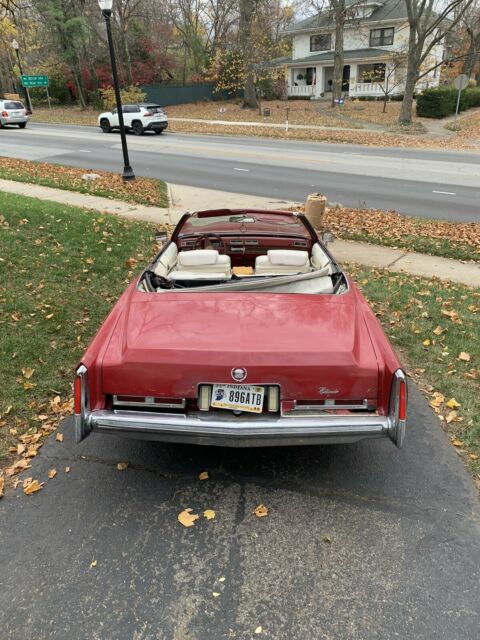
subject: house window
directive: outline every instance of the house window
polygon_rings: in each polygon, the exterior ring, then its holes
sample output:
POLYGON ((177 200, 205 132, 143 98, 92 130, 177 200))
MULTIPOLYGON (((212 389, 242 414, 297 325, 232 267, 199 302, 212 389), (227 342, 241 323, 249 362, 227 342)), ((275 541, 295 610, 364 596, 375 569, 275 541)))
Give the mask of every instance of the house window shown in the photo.
POLYGON ((386 67, 385 63, 376 63, 374 64, 367 64, 358 66, 358 73, 359 81, 364 83, 377 82, 385 82, 385 73, 386 67))
POLYGON ((370 30, 370 46, 385 46, 392 45, 394 40, 394 28, 392 27, 390 28, 384 28, 374 29, 370 30))
POLYGON ((331 50, 331 34, 322 34, 316 35, 311 36, 310 41, 310 52, 317 51, 326 51, 331 50))

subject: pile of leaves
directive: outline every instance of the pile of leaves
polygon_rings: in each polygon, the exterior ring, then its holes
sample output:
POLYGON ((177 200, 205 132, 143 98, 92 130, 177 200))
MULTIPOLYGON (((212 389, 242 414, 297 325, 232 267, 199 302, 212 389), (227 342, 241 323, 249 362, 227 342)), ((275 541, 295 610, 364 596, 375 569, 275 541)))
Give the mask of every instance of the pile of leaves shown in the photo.
POLYGON ((0 311, 2 392, 0 396, 0 456, 7 468, 7 476, 12 478, 25 469, 42 444, 43 438, 57 427, 59 420, 72 411, 72 386, 74 369, 84 350, 100 324, 135 273, 153 254, 153 225, 131 221, 115 216, 96 215, 86 210, 0 192, 0 311))
MULTIPOLYGON (((372 243, 401 248, 411 251, 464 260, 480 261, 480 223, 458 223, 405 216, 392 211, 338 207, 326 207, 324 222, 324 228, 332 232, 338 237, 343 239, 364 241, 372 243)), ((304 211, 304 206, 297 206, 296 210, 304 211)))
POLYGON ((69 167, 54 164, 7 158, 1 157, 0 162, 0 178, 29 183, 110 198, 132 203, 154 206, 167 207, 168 203, 167 187, 163 181, 154 179, 139 177, 130 182, 124 182, 118 173, 69 167), (100 177, 93 180, 86 180, 81 177, 87 173, 93 173, 100 177))
POLYGON ((480 418, 479 414, 480 380, 480 291, 457 284, 386 271, 349 265, 347 271, 356 280, 396 349, 401 355, 408 374, 422 389, 457 451, 462 455, 480 481, 480 418))

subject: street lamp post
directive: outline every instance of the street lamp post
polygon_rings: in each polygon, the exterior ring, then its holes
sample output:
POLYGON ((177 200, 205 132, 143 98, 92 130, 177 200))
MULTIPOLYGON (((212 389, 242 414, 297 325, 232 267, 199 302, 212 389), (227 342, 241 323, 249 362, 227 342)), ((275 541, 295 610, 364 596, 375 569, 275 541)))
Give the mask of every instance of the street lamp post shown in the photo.
POLYGON ((120 92, 116 64, 115 54, 111 29, 111 20, 113 0, 97 0, 106 23, 108 42, 111 61, 112 72, 119 124, 124 164, 124 168, 122 176, 124 181, 130 181, 135 179, 135 175, 130 164, 127 145, 124 123, 120 92))
MULTIPOLYGON (((21 76, 24 76, 19 51, 19 44, 15 38, 12 42, 12 46, 16 53, 17 61, 21 76)), ((25 91, 27 106, 27 111, 30 115, 32 112, 32 108, 28 88, 24 87, 25 91)))

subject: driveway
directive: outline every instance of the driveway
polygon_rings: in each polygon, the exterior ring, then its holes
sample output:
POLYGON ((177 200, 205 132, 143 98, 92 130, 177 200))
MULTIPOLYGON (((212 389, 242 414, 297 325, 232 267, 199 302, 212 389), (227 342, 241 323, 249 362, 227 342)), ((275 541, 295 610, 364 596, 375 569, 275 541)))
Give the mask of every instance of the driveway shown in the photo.
POLYGON ((387 440, 340 446, 252 450, 228 450, 129 441, 95 434, 75 448, 70 420, 63 424, 64 443, 50 439, 27 474, 46 482, 42 491, 27 498, 18 486, 0 502, 0 633, 2 640, 32 639, 84 640, 205 640, 267 638, 276 640, 407 639, 477 640, 480 621, 479 581, 480 535, 478 500, 471 479, 418 390, 412 389, 408 432, 405 448, 400 452, 387 440), (177 522, 177 515, 188 506, 201 516, 205 509, 215 509, 215 520, 200 519, 188 530, 177 522), (258 519, 251 511, 262 502, 269 507, 269 516, 258 519), (47 480, 47 469, 55 467, 59 473, 53 480, 47 480), (118 461, 129 461, 129 469, 117 471, 118 461), (211 478, 201 482, 197 475, 207 469, 211 478))

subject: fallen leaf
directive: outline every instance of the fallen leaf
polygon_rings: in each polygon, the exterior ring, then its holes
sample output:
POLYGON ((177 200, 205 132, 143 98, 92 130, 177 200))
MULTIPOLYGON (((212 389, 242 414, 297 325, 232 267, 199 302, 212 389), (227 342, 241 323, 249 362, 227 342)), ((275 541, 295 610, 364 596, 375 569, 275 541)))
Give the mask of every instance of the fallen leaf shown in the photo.
POLYGON ((262 626, 258 626, 258 628, 257 626, 254 633, 257 634, 261 634, 263 630, 262 626))
POLYGON ((5 481, 3 477, 0 477, 0 497, 1 499, 4 495, 4 493, 5 481))
POLYGON ((5 468, 5 473, 7 477, 14 475, 29 468, 30 468, 29 461, 23 458, 18 460, 12 465, 6 469, 5 468))
POLYGON ((226 578, 223 576, 219 578, 218 579, 219 582, 224 582, 226 578))
POLYGON ((65 473, 69 473, 70 472, 70 468, 71 467, 67 466, 65 468, 65 473))
POLYGON ((263 517, 268 516, 268 509, 264 504, 260 504, 254 509, 253 513, 258 517, 263 517))
POLYGON ((47 474, 49 479, 53 479, 57 474, 57 473, 56 469, 53 468, 49 470, 47 474))
POLYGON ((117 465, 117 469, 120 471, 126 470, 128 468, 129 464, 129 462, 119 462, 117 465))
POLYGON ((469 454, 469 456, 470 459, 475 461, 479 459, 479 456, 476 454, 473 453, 469 454))
POLYGON ((464 444, 463 441, 460 440, 456 438, 455 438, 451 440, 453 446, 458 447, 463 447, 464 444))
POLYGON ((461 406, 455 399, 456 398, 451 398, 444 404, 449 408, 454 409, 461 406))
POLYGON ((208 520, 214 519, 216 514, 215 515, 215 511, 211 509, 208 509, 203 512, 204 517, 208 520))
POLYGON ((30 482, 25 488, 24 486, 24 492, 26 495, 30 495, 42 489, 44 483, 40 483, 35 479, 30 482))
POLYGON ((22 372, 23 376, 27 379, 30 379, 32 376, 34 372, 34 369, 28 367, 26 368, 22 368, 22 372))
POLYGON ((329 535, 328 537, 327 534, 325 537, 324 535, 322 539, 323 541, 324 542, 328 544, 331 544, 332 542, 332 540, 329 535))
POLYGON ((443 335, 441 334, 445 331, 441 326, 437 326, 433 331, 434 334, 438 336, 443 335))
POLYGON ((90 568, 95 568, 97 565, 97 560, 95 559, 91 561, 90 568))
POLYGON ((61 433, 57 433, 56 436, 56 441, 61 442, 63 442, 63 434, 61 433))
POLYGON ((426 347, 430 345, 431 343, 430 339, 426 338, 428 339, 426 339, 421 343, 426 347))
POLYGON ((205 480, 209 479, 209 475, 208 471, 204 471, 199 474, 199 479, 201 480, 205 480))
POLYGON ((187 508, 178 515, 177 519, 183 526, 188 527, 193 527, 195 520, 199 519, 199 515, 192 513, 192 508, 187 508))
POLYGON ((219 597, 221 594, 218 592, 212 592, 212 596, 215 597, 219 597))
POLYGON ((471 360, 471 357, 469 353, 465 352, 461 352, 458 357, 458 359, 463 361, 468 362, 471 360))
POLYGON ((445 420, 447 424, 449 424, 454 421, 457 417, 457 415, 458 415, 456 411, 451 411, 445 416, 445 420))

